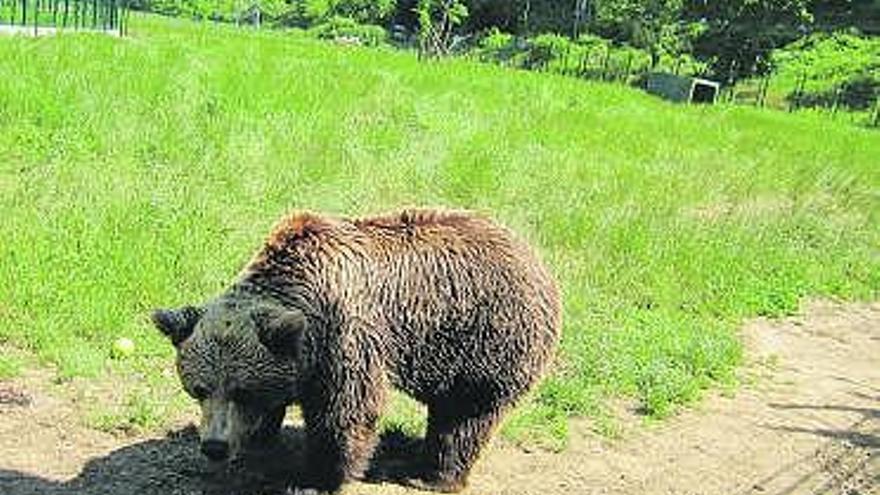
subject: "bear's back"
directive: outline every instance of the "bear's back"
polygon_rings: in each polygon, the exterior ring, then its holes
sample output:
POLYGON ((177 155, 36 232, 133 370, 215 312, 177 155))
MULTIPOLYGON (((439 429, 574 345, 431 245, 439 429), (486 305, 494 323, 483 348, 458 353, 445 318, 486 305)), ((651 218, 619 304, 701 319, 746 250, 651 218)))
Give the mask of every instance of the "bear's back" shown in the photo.
POLYGON ((527 387, 544 366, 558 338, 560 319, 559 299, 554 282, 533 252, 506 228, 479 214, 446 210, 406 210, 398 213, 358 219, 333 218, 310 214, 294 215, 280 222, 251 267, 250 279, 262 278, 279 290, 287 283, 306 293, 302 298, 318 316, 342 325, 359 322, 387 363, 391 380, 399 387, 427 402, 459 390, 479 391, 486 398, 501 397, 527 387))

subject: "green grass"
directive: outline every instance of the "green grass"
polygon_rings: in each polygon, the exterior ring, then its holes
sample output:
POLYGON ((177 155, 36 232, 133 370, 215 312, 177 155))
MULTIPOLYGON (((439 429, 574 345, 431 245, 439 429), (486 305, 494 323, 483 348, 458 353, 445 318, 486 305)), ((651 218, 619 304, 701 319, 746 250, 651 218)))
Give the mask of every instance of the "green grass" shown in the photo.
MULTIPOLYGON (((842 123, 846 123, 877 131, 880 127, 875 122, 875 113, 880 111, 880 100, 874 105, 867 109, 856 110, 848 108, 842 103, 835 108, 832 102, 808 104, 808 98, 803 96, 797 105, 792 98, 796 87, 790 78, 782 77, 773 77, 769 79, 762 105, 766 108, 784 112, 796 112, 800 114, 813 114, 811 118, 827 121, 833 120, 842 123)), ((763 82, 759 79, 748 79, 737 83, 734 89, 722 92, 722 98, 725 102, 729 102, 732 94, 728 91, 733 91, 733 104, 758 106, 763 82)))
MULTIPOLYGON (((59 377, 142 376, 148 403, 130 397, 97 422, 148 425, 161 419, 168 390, 176 391, 171 347, 148 323, 149 308, 202 301, 222 290, 237 275, 277 219, 294 208, 357 215, 411 205, 465 207, 491 213, 536 245, 560 281, 565 297, 564 335, 560 357, 551 375, 507 423, 510 436, 564 447, 568 416, 604 417, 609 397, 636 397, 649 414, 660 417, 697 398, 705 388, 731 383, 742 352, 736 329, 747 317, 791 314, 806 295, 873 300, 880 290, 880 134, 809 114, 795 115, 737 107, 679 107, 622 87, 457 61, 419 64, 411 54, 322 44, 294 34, 252 31, 133 16, 130 39, 81 34, 37 39, 0 37, 0 344, 18 347, 58 367, 59 377), (138 347, 133 358, 113 361, 108 350, 121 335, 134 339, 138 347)), ((397 400, 390 427, 418 431, 417 408, 397 400)))
POLYGON ((25 364, 23 359, 6 349, 0 348, 5 353, 0 356, 0 380, 12 378, 16 377, 20 375, 25 364))

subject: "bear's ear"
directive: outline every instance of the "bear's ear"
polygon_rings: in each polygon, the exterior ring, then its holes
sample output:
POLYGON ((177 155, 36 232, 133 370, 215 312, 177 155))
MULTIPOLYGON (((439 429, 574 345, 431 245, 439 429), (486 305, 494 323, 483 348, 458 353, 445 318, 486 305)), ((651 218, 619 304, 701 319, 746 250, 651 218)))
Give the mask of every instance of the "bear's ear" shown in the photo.
POLYGON ((196 324, 204 313, 204 309, 191 306, 186 306, 179 309, 159 309, 152 312, 151 318, 156 327, 171 340, 172 344, 177 347, 191 335, 196 324))
POLYGON ((299 352, 303 333, 307 326, 307 320, 305 314, 301 311, 272 306, 261 305, 254 309, 252 314, 257 324, 257 332, 260 342, 274 354, 287 357, 295 357, 299 352))

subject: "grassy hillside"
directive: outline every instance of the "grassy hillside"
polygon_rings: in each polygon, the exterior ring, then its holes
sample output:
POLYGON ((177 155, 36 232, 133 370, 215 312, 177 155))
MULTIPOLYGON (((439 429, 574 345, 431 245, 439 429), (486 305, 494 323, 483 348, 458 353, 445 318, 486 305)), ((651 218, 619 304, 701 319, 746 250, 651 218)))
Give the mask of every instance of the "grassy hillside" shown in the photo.
MULTIPOLYGON (((149 308, 206 300, 230 282, 280 216, 295 208, 357 215, 410 205, 465 207, 491 213, 535 244, 560 280, 565 296, 565 326, 561 357, 552 375, 506 426, 512 436, 564 441, 569 415, 601 416, 607 397, 636 396, 651 414, 662 416, 713 384, 730 383, 741 352, 735 328, 746 317, 792 313, 804 296, 875 299, 880 291, 880 135, 818 118, 742 108, 674 106, 625 88, 455 61, 421 64, 408 54, 321 44, 291 34, 236 31, 230 28, 134 17, 129 39, 79 34, 37 39, 0 37, 0 349, 0 373, 14 374, 31 355, 57 366, 60 379, 114 374, 139 377, 118 409, 101 423, 156 424, 178 393, 171 365, 172 349, 148 324, 149 308), (120 335, 134 338, 139 348, 131 359, 113 360, 109 344, 120 335)), ((397 400, 392 422, 417 427, 410 404, 397 400)))

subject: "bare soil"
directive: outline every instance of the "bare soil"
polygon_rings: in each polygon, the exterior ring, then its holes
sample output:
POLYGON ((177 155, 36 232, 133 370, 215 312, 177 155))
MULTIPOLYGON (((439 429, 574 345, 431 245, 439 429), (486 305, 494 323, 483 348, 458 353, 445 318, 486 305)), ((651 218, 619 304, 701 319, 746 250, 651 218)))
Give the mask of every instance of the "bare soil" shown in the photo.
MULTIPOLYGON (((656 423, 634 421, 620 439, 605 439, 589 432, 589 424, 578 424, 569 449, 562 453, 526 451, 496 440, 476 468, 467 493, 502 495, 549 494, 731 494, 735 495, 796 494, 880 494, 880 303, 842 305, 826 302, 807 303, 801 316, 778 321, 756 320, 741 330, 748 349, 747 384, 731 397, 715 395, 672 419, 656 423)), ((291 493, 286 487, 297 480, 302 432, 295 426, 286 427, 282 443, 250 455, 226 470, 212 470, 197 453, 194 429, 183 425, 162 436, 120 438, 83 427, 72 405, 46 392, 46 374, 35 373, 12 381, 0 382, 0 495, 46 494, 214 494, 218 495, 291 493)), ((393 481, 406 473, 419 448, 418 439, 385 437, 368 482, 351 484, 345 494, 416 494, 393 481)))

